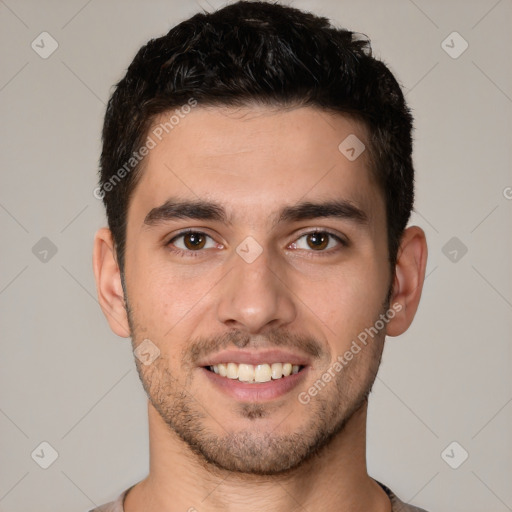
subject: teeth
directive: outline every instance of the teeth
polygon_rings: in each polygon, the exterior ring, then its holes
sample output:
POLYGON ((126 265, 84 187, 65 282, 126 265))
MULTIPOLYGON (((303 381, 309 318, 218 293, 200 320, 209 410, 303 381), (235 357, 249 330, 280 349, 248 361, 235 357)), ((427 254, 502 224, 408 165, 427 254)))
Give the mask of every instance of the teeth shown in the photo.
POLYGON ((277 379, 282 377, 283 373, 283 365, 280 363, 273 363, 271 366, 271 376, 273 379, 277 379))
POLYGON ((267 382, 271 380, 272 378, 272 374, 270 365, 266 364, 256 365, 254 376, 254 380, 257 382, 267 382))
MULTIPOLYGON (((249 382, 254 381, 255 374, 254 367, 254 366, 246 364, 239 364, 238 367, 238 380, 242 381, 243 382, 249 382)), ((235 363, 231 363, 229 364, 233 364, 235 363)))
POLYGON ((238 365, 237 365, 234 363, 228 363, 227 366, 227 377, 233 379, 237 379, 238 377, 238 365))
POLYGON ((288 363, 278 363, 253 365, 249 364, 223 363, 209 367, 213 372, 227 378, 233 379, 237 379, 242 382, 255 383, 261 383, 279 379, 299 372, 301 366, 288 363))

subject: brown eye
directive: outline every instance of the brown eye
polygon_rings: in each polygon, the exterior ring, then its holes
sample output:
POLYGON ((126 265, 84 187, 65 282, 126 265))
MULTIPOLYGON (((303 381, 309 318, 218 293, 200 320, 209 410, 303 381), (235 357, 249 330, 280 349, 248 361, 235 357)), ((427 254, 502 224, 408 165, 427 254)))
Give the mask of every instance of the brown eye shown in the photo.
POLYGON ((170 240, 167 245, 171 250, 182 255, 186 254, 191 255, 194 253, 200 254, 204 252, 203 250, 214 248, 222 249, 223 248, 222 244, 216 244, 212 237, 203 232, 189 230, 179 234, 170 240))
POLYGON ((216 242, 213 237, 203 232, 189 229, 180 233, 166 243, 166 248, 181 258, 189 257, 200 258, 213 255, 210 249, 214 249, 217 251, 223 250, 224 248, 223 244, 216 242))
POLYGON ((314 233, 308 234, 306 239, 309 247, 315 250, 323 250, 328 246, 330 237, 329 233, 316 232, 314 233))
POLYGON ((305 233, 296 240, 291 246, 291 248, 305 250, 311 252, 325 253, 329 254, 348 246, 348 243, 344 241, 341 237, 327 231, 311 231, 313 232, 305 233))
POLYGON ((190 250, 196 250, 201 249, 205 246, 206 242, 206 237, 202 233, 196 232, 190 232, 192 233, 187 233, 183 235, 182 234, 185 247, 190 250))

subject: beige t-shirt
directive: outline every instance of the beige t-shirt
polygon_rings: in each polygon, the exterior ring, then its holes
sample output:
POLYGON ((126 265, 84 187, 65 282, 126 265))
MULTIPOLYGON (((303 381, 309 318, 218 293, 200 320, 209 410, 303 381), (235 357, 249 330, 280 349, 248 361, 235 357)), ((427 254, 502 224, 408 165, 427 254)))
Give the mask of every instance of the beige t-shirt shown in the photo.
MULTIPOLYGON (((388 496, 392 505, 392 512, 426 512, 426 510, 403 503, 391 490, 380 482, 375 481, 381 486, 388 496)), ((133 486, 125 490, 116 500, 91 510, 88 512, 124 512, 124 507, 123 505, 125 496, 133 486)))

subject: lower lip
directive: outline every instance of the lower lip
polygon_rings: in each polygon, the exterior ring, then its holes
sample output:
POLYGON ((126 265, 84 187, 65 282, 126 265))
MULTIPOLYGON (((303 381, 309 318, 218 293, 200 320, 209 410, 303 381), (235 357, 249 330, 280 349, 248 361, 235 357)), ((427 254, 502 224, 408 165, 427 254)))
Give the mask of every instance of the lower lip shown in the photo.
POLYGON ((286 377, 262 383, 249 383, 241 382, 237 379, 231 379, 215 373, 204 368, 200 368, 206 376, 216 387, 228 395, 240 401, 251 402, 256 402, 269 401, 283 396, 299 385, 305 377, 308 369, 308 365, 299 372, 286 377))

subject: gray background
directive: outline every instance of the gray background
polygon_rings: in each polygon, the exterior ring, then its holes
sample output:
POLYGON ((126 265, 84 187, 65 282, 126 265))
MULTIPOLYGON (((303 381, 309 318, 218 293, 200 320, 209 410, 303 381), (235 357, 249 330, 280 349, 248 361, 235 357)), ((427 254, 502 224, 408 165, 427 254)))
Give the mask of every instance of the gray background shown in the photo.
MULTIPOLYGON (((112 85, 119 80, 139 47, 203 7, 208 10, 222 6, 221 1, 72 1, 0 0, 0 49, 1 162, 0 221, 2 228, 0 287, 1 326, 0 393, 0 512, 84 511, 116 497, 122 490, 146 476, 148 469, 148 439, 145 395, 138 379, 129 340, 118 338, 110 331, 97 303, 91 263, 93 232, 105 223, 102 205, 94 196, 102 119, 112 85), (51 41, 40 33, 46 31, 59 43, 56 51, 45 60, 31 47, 32 40, 48 52, 51 41), (59 456, 46 470, 39 465, 51 459, 51 449, 40 443, 48 442, 59 456)), ((512 1, 299 1, 287 2, 329 17, 337 24, 370 35, 376 55, 382 57, 402 83, 416 118, 415 151, 417 198, 413 222, 426 230, 430 253, 423 297, 415 322, 404 336, 388 339, 381 368, 371 400, 368 431, 368 461, 370 474, 391 487, 401 498, 433 511, 512 511, 512 352, 510 340, 512 329, 512 197, 511 150, 512 94, 511 49, 512 1), (463 40, 449 35, 456 30, 470 46, 457 59, 447 54, 461 52, 463 40), (470 457, 456 469, 451 468, 462 461, 465 449, 470 457)))

